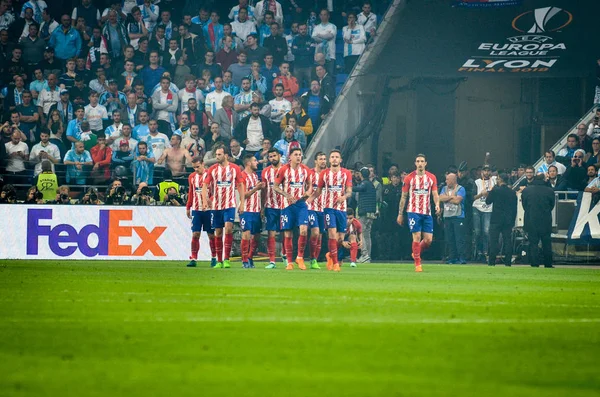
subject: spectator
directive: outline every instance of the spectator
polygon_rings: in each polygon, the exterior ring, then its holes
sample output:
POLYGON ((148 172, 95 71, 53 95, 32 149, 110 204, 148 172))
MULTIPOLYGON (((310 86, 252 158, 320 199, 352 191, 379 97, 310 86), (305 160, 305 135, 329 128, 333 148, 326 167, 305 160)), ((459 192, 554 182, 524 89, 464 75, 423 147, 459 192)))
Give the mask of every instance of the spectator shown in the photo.
POLYGON ((92 147, 96 145, 97 141, 97 136, 90 130, 89 122, 83 121, 81 124, 81 128, 80 141, 84 142, 84 149, 89 152, 92 148, 92 147))
POLYGON ((206 97, 205 106, 205 110, 208 118, 212 121, 217 112, 221 107, 223 103, 224 98, 231 95, 223 90, 223 81, 221 77, 217 77, 214 82, 215 86, 215 90, 209 93, 206 97))
POLYGON ((239 87, 233 84, 232 81, 232 73, 231 71, 227 71, 223 73, 223 90, 229 94, 233 97, 235 97, 239 92, 239 87))
POLYGON ((517 187, 518 191, 521 192, 529 185, 532 183, 535 177, 535 169, 531 166, 527 166, 525 170, 525 178, 520 181, 517 187))
MULTIPOLYGON (((231 48, 236 51, 243 50, 243 43, 241 39, 233 34, 232 25, 229 23, 225 23, 223 26, 223 38, 220 40, 218 50, 224 48, 225 42, 228 37, 232 39, 231 48)), ((223 68, 225 71, 226 69, 224 66, 223 68)))
POLYGON ((66 140, 71 143, 71 148, 75 149, 74 148, 74 143, 80 141, 81 139, 82 126, 81 125, 84 120, 85 114, 83 108, 79 107, 75 109, 75 118, 67 124, 66 136, 66 140))
POLYGON ((49 45, 55 49, 55 53, 57 58, 63 61, 75 57, 80 53, 82 46, 82 40, 79 34, 71 25, 71 18, 67 15, 63 15, 61 18, 61 26, 53 31, 52 35, 50 36, 49 45))
POLYGON ((49 161, 51 166, 52 172, 54 172, 54 164, 61 162, 60 161, 60 152, 57 146, 50 142, 50 135, 48 131, 43 131, 40 135, 40 142, 32 147, 29 157, 30 161, 35 163, 34 174, 34 178, 42 172, 42 162, 49 161))
POLYGON ((39 119, 39 115, 37 111, 37 107, 32 104, 32 96, 31 92, 24 90, 22 96, 22 103, 14 109, 19 113, 19 119, 21 123, 20 128, 27 137, 30 144, 38 141, 39 134, 37 128, 39 119))
POLYGON ((65 89, 60 89, 60 100, 55 104, 50 107, 50 113, 54 110, 58 110, 61 118, 64 124, 67 125, 73 119, 74 115, 74 109, 76 108, 70 100, 70 96, 69 91, 65 89))
POLYGON ((156 117, 158 121, 159 129, 168 136, 171 136, 175 125, 176 117, 175 113, 177 112, 179 102, 178 97, 170 88, 171 80, 166 77, 162 77, 160 81, 160 90, 156 91, 152 96, 152 103, 156 113, 156 117))
POLYGON ((85 118, 90 124, 92 130, 96 135, 104 129, 103 126, 105 120, 108 120, 108 113, 106 108, 98 103, 99 97, 98 92, 92 91, 89 98, 90 102, 84 109, 85 118))
POLYGON ((247 153, 243 147, 241 147, 240 142, 236 139, 232 139, 230 142, 230 149, 231 157, 230 161, 234 161, 233 162, 238 165, 242 165, 244 157, 247 153))
POLYGON ((232 34, 236 36, 243 42, 245 42, 248 36, 252 33, 257 33, 256 31, 255 24, 248 19, 248 10, 245 8, 240 8, 238 14, 238 19, 231 22, 232 34))
POLYGON ((569 134, 567 137, 567 146, 559 151, 556 156, 556 160, 566 166, 568 166, 575 152, 578 148, 578 139, 579 139, 577 134, 569 134))
POLYGON ((127 99, 126 95, 122 92, 118 90, 118 82, 114 79, 110 79, 108 82, 108 91, 104 92, 99 98, 99 104, 105 107, 107 111, 109 119, 110 121, 115 113, 119 113, 124 111, 127 105, 127 99))
POLYGON ((48 122, 46 126, 46 130, 50 133, 50 142, 54 144, 59 148, 60 152, 60 158, 62 159, 66 153, 65 144, 64 146, 63 137, 66 141, 66 127, 61 118, 57 109, 51 112, 48 122))
POLYGON ((47 7, 42 10, 42 22, 40 23, 39 34, 40 38, 42 38, 45 42, 49 42, 50 37, 54 31, 60 25, 53 18, 47 7))
POLYGON ((587 176, 587 171, 583 164, 583 158, 585 154, 582 149, 577 149, 571 159, 571 165, 567 169, 563 175, 563 177, 567 190, 578 191, 583 191, 586 186, 587 176))
POLYGON ((166 162, 166 166, 170 171, 172 176, 179 177, 185 174, 185 170, 186 164, 191 164, 191 157, 188 150, 187 150, 181 146, 182 137, 178 135, 173 135, 170 141, 171 147, 166 149, 155 163, 159 165, 166 162))
POLYGON ((552 165, 548 167, 548 171, 546 175, 546 184, 551 187, 554 191, 559 191, 565 189, 565 188, 564 184, 562 180, 562 176, 558 174, 558 170, 556 166, 552 165))
POLYGON ((265 138, 262 142, 262 150, 257 152, 256 152, 255 156, 257 160, 258 164, 257 174, 262 176, 262 170, 267 167, 270 163, 268 159, 268 153, 270 149, 271 151, 272 146, 271 139, 265 138))
POLYGON ((101 19, 100 11, 92 4, 92 0, 81 0, 81 5, 74 8, 71 17, 72 21, 76 21, 78 17, 83 17, 87 26, 94 26, 98 25, 101 19))
POLYGON ((242 119, 250 114, 250 106, 253 102, 253 93, 251 89, 250 90, 251 84, 249 76, 242 79, 241 92, 235 96, 234 101, 234 109, 238 114, 240 119, 242 119))
POLYGON ((229 140, 233 138, 233 131, 235 131, 238 125, 239 120, 239 116, 237 112, 235 112, 233 108, 234 104, 234 100, 232 96, 228 95, 222 98, 222 105, 221 109, 218 109, 213 120, 218 125, 219 129, 220 136, 225 140, 229 140))
POLYGON ((188 135, 189 127, 190 129, 190 124, 189 119, 187 115, 184 114, 180 116, 179 124, 179 128, 175 131, 174 130, 174 134, 181 136, 183 140, 183 138, 188 135))
POLYGON ((182 147, 187 150, 192 158, 198 156, 203 157, 205 148, 205 142, 200 135, 200 128, 198 124, 192 123, 189 128, 189 133, 184 136, 182 143, 182 147))
POLYGON ((156 29, 157 21, 159 19, 160 11, 159 6, 154 4, 155 0, 145 0, 141 6, 140 4, 140 9, 143 21, 148 32, 152 32, 156 29))
POLYGON ((267 53, 267 49, 258 45, 258 33, 250 33, 247 38, 245 45, 247 56, 247 61, 251 64, 255 61, 259 62, 263 62, 264 58, 267 53))
MULTIPOLYGON (((553 165, 557 167, 558 173, 562 175, 566 169, 566 167, 560 163, 555 160, 555 154, 553 150, 547 150, 544 155, 545 162, 537 169, 537 174, 547 174, 549 166, 553 165)), ((600 151, 600 146, 598 148, 600 151)), ((507 182, 509 181, 505 181, 505 183, 507 182)))
POLYGON ((41 163, 41 172, 34 178, 33 185, 37 187, 38 192, 42 193, 44 201, 48 202, 56 199, 56 193, 58 185, 58 178, 54 172, 52 163, 48 160, 43 160, 41 163))
POLYGON ((227 71, 230 65, 234 64, 237 60, 238 53, 233 49, 233 37, 229 36, 225 36, 222 40, 223 40, 223 44, 222 48, 218 51, 216 55, 216 59, 217 63, 221 66, 223 70, 227 71))
POLYGON ((97 137, 97 144, 91 148, 90 153, 93 163, 94 163, 91 174, 92 184, 106 184, 109 180, 111 176, 111 169, 110 171, 112 156, 112 149, 107 144, 105 133, 100 133, 97 137))
POLYGON ((578 143, 578 147, 584 150, 589 153, 592 149, 592 136, 588 136, 587 133, 587 127, 583 124, 579 126, 578 127, 577 131, 578 143))
POLYGON ((122 166, 127 169, 130 169, 132 162, 134 158, 133 149, 129 146, 129 142, 126 140, 122 140, 118 142, 119 150, 113 150, 111 164, 111 166, 113 169, 119 166, 122 166))
MULTIPOLYGON (((134 82, 138 74, 135 71, 135 65, 134 60, 128 59, 124 61, 124 71, 118 75, 117 80, 117 88, 121 88, 122 92, 128 95, 134 91, 134 82)), ((130 51, 133 49, 131 48, 125 51, 130 51)))
POLYGON ((280 66, 280 74, 273 81, 273 88, 278 84, 282 84, 284 88, 284 98, 291 101, 298 92, 299 90, 298 82, 294 76, 292 76, 289 70, 289 63, 283 62, 280 66))
POLYGON ((96 70, 96 79, 91 80, 89 84, 90 95, 92 91, 98 93, 99 96, 108 90, 108 82, 106 79, 105 69, 99 66, 96 70))
MULTIPOLYGON (((346 74, 350 74, 356 62, 365 49, 365 44, 367 40, 365 30, 362 24, 357 24, 355 13, 348 13, 348 25, 343 28, 344 52, 344 62, 346 74)), ((374 15, 372 13, 368 16, 374 15)))
POLYGON ((165 37, 168 41, 169 40, 173 37, 174 33, 177 32, 176 27, 171 20, 171 13, 170 11, 163 8, 160 15, 161 19, 158 26, 164 27, 165 33, 165 37))
POLYGON ((214 81, 217 76, 222 76, 222 68, 219 64, 215 63, 215 52, 212 50, 207 50, 204 55, 204 62, 198 65, 197 70, 197 75, 202 75, 204 70, 208 70, 210 73, 210 79, 214 81))
POLYGON ((295 132, 295 128, 292 126, 287 126, 284 130, 283 134, 284 134, 283 138, 279 140, 274 144, 273 148, 278 150, 281 155, 281 164, 287 164, 289 157, 289 153, 292 148, 300 148, 301 146, 299 142, 294 139, 295 132))
POLYGON ((37 65, 33 70, 34 75, 35 79, 30 83, 29 88, 30 92, 31 92, 34 99, 34 103, 37 107, 39 94, 43 89, 48 89, 48 82, 44 77, 42 69, 37 65))
POLYGON ((271 11, 267 11, 264 16, 263 22, 258 27, 257 31, 259 39, 260 46, 264 46, 264 40, 271 35, 271 25, 274 21, 274 13, 271 11))
POLYGON ((321 90, 320 82, 314 79, 311 83, 310 91, 303 94, 300 99, 302 108, 306 110, 312 122, 314 130, 318 130, 321 123, 328 115, 331 109, 331 104, 329 98, 321 90))
POLYGON ((316 67, 316 73, 317 79, 320 85, 320 91, 325 96, 332 102, 335 100, 336 93, 335 90, 335 82, 327 71, 324 66, 318 65, 316 67))
POLYGON ((374 37, 377 27, 377 16, 371 12, 371 4, 368 2, 364 2, 362 8, 362 12, 358 15, 357 20, 358 24, 361 25, 366 33, 368 39, 374 37))
POLYGON ((107 145, 109 143, 114 154, 114 152, 119 150, 119 146, 122 141, 126 141, 130 149, 133 150, 137 145, 138 141, 132 137, 132 127, 128 124, 123 124, 119 135, 114 134, 111 138, 113 138, 111 143, 107 141, 107 145))
POLYGON ((232 83, 239 87, 241 83, 242 78, 248 76, 251 72, 251 66, 246 63, 247 59, 247 54, 245 50, 239 51, 237 56, 238 62, 230 65, 228 69, 232 75, 232 83))
POLYGON ((320 53, 324 54, 327 65, 327 70, 330 75, 334 74, 335 61, 336 57, 336 52, 335 41, 337 33, 337 27, 333 24, 329 22, 330 14, 328 10, 322 9, 319 15, 321 23, 315 26, 312 33, 312 38, 317 44, 315 48, 315 54, 320 53))
POLYGON ((201 32, 209 22, 209 13, 207 7, 203 6, 199 7, 199 14, 191 19, 191 24, 195 25, 199 25, 201 32))
POLYGON ((23 182, 20 177, 26 175, 27 171, 25 166, 25 162, 29 157, 29 149, 26 143, 22 142, 22 133, 17 129, 13 129, 11 136, 11 141, 4 144, 8 160, 7 161, 5 170, 6 174, 11 176, 10 180, 14 183, 18 183, 23 182))
POLYGON ((73 184, 82 185, 86 184, 86 169, 83 168, 93 166, 93 162, 90 153, 84 149, 84 143, 80 141, 74 143, 74 148, 69 150, 65 156, 64 163, 66 166, 66 180, 68 184, 73 184))
POLYGON ((149 119, 148 112, 144 110, 140 110, 138 114, 138 118, 139 122, 132 131, 132 135, 135 140, 142 141, 149 133, 149 125, 148 121, 149 119))
POLYGON ((303 109, 299 99, 295 98, 291 101, 292 110, 283 117, 280 127, 282 131, 289 123, 290 118, 295 118, 297 122, 298 128, 304 132, 307 137, 313 133, 313 127, 312 122, 310 118, 303 109))
POLYGON ((274 17, 275 21, 281 25, 283 25, 283 11, 281 5, 278 1, 274 0, 263 0, 256 3, 255 13, 257 24, 261 24, 267 11, 275 10, 274 13, 274 17))
POLYGON ((24 63, 28 66, 29 70, 43 60, 43 56, 44 50, 47 45, 46 41, 38 36, 39 30, 39 24, 30 24, 27 37, 21 39, 20 44, 23 51, 23 59, 24 63))
MULTIPOLYGON (((165 134, 158 132, 158 125, 156 120, 153 119, 149 121, 149 134, 142 138, 142 141, 146 142, 150 151, 152 152, 155 158, 160 158, 166 149, 171 147, 169 138, 165 134)), ((155 164, 155 167, 161 168, 158 173, 162 173, 162 169, 164 169, 164 164, 155 164)))
POLYGON ((144 84, 144 92, 146 96, 151 96, 153 92, 152 91, 157 84, 159 84, 161 78, 166 69, 159 65, 159 53, 155 50, 149 52, 149 65, 145 66, 140 73, 140 77, 144 84))
POLYGON ((151 150, 149 150, 147 142, 139 142, 134 152, 134 159, 131 165, 133 174, 133 178, 134 184, 140 184, 144 183, 149 184, 153 184, 154 166, 156 160, 151 150))
MULTIPOLYGON (((149 49, 160 51, 158 52, 161 53, 167 50, 168 42, 174 37, 166 38, 165 33, 165 27, 162 25, 158 25, 153 32, 153 35, 148 44, 149 49)), ((138 44, 139 47, 139 41, 138 44)))
MULTIPOLYGON (((290 62, 291 68, 294 69, 293 65, 295 60, 294 54, 292 52, 292 46, 294 39, 298 34, 298 30, 299 22, 292 22, 290 29, 290 33, 285 35, 284 37, 286 41, 287 47, 287 51, 284 60, 290 62)), ((282 33, 283 35, 283 28, 282 33)))
MULTIPOLYGON (((593 138, 600 136, 600 107, 598 107, 595 111, 595 115, 591 122, 589 124, 587 128, 587 135, 593 138)), ((578 136, 579 134, 579 130, 582 129, 586 128, 585 124, 582 124, 578 125, 578 136)))
POLYGON ((524 229, 527 233, 528 237, 531 256, 531 267, 538 267, 541 261, 545 267, 549 268, 553 267, 552 262, 551 236, 552 230, 552 210, 555 204, 555 195, 551 188, 544 186, 544 176, 538 175, 531 186, 527 187, 523 192, 521 198, 524 211, 524 229), (542 246, 542 258, 539 257, 539 249, 538 245, 541 240, 542 246))
MULTIPOLYGON (((132 9, 131 13, 131 17, 127 19, 125 23, 126 33, 127 31, 128 44, 130 43, 134 48, 138 48, 138 43, 140 38, 144 37, 148 38, 149 33, 143 20, 142 14, 140 8, 136 6, 132 9)), ((125 46, 121 44, 120 48, 118 53, 113 50, 113 55, 115 58, 119 57, 121 52, 121 48, 124 48, 125 46)))
POLYGON ((207 48, 213 52, 213 55, 217 50, 218 44, 223 36, 223 26, 219 22, 220 17, 218 13, 213 10, 210 15, 210 22, 204 25, 204 37, 206 41, 207 48))
POLYGON ((21 39, 26 38, 29 33, 29 27, 33 24, 37 24, 33 17, 33 10, 30 8, 24 8, 23 11, 24 12, 22 17, 16 19, 9 27, 9 34, 13 42, 19 42, 21 39))
POLYGON ((593 138, 592 143, 592 151, 586 154, 584 158, 586 165, 591 165, 600 166, 600 138, 596 137, 598 138, 593 138))
POLYGON ((283 63, 288 52, 288 47, 287 43, 286 38, 282 36, 282 31, 280 28, 280 23, 275 22, 270 25, 271 29, 271 35, 264 40, 264 46, 273 57, 274 62, 277 66, 283 63))
MULTIPOLYGON (((302 130, 298 128, 296 119, 292 117, 288 121, 288 127, 292 127, 293 128, 295 132, 293 138, 293 139, 299 143, 302 150, 305 150, 307 145, 307 139, 305 134, 302 130)), ((285 131, 281 133, 281 138, 284 138, 285 131)))
POLYGON ((215 153, 214 151, 217 146, 224 147, 227 142, 220 134, 219 126, 216 122, 212 122, 210 126, 209 135, 206 141, 206 153, 204 156, 204 160, 206 164, 207 160, 211 165, 216 163, 215 153))
POLYGON ((79 106, 85 106, 88 104, 88 100, 90 92, 90 90, 85 84, 83 76, 77 75, 75 78, 75 86, 69 90, 69 97, 72 101, 74 105, 79 106))
MULTIPOLYGON (((261 69, 259 61, 253 61, 251 67, 251 74, 246 77, 249 79, 250 84, 250 88, 251 92, 254 91, 258 91, 264 95, 267 91, 267 80, 260 72, 261 69)), ((242 86, 243 84, 243 78, 242 80, 242 86)))
POLYGON ((278 130, 285 115, 291 111, 291 102, 283 97, 284 89, 283 84, 277 84, 274 88, 275 98, 268 102, 271 108, 270 119, 271 121, 276 127, 278 130))
MULTIPOLYGON (((493 209, 490 222, 490 232, 488 266, 495 266, 498 251, 498 243, 499 235, 502 235, 504 263, 507 267, 511 266, 512 258, 512 230, 515 225, 515 220, 517 212, 517 196, 507 185, 508 175, 502 172, 497 178, 497 185, 491 190, 486 198, 486 204, 493 205, 493 209)), ((544 176, 540 176, 542 180, 544 176)))
POLYGON ((482 168, 481 178, 477 179, 475 182, 477 189, 473 204, 473 227, 476 255, 476 260, 485 262, 485 256, 488 252, 489 230, 490 226, 491 214, 493 209, 493 205, 488 205, 485 201, 490 191, 496 184, 496 178, 491 176, 491 170, 490 166, 486 164, 482 168))
POLYGON ((243 8, 247 10, 248 14, 248 19, 253 22, 255 22, 255 8, 252 6, 248 5, 248 1, 246 0, 239 0, 239 4, 236 6, 232 7, 228 16, 229 20, 237 21, 238 19, 239 10, 243 8))
POLYGON ((250 114, 240 121, 235 130, 234 136, 245 145, 246 154, 254 154, 262 149, 262 142, 264 138, 269 138, 273 136, 271 128, 271 124, 268 118, 260 114, 260 106, 256 103, 252 103, 250 107, 250 114))

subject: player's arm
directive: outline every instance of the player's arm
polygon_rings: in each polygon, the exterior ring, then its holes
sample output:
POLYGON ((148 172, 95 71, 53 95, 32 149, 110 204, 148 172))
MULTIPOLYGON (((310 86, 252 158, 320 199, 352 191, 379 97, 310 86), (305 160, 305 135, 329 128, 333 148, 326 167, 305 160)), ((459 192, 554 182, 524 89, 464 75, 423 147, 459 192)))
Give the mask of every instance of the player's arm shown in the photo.
POLYGON ((263 183, 261 182, 259 182, 255 187, 248 191, 247 188, 247 186, 244 186, 244 187, 246 191, 245 196, 244 196, 246 199, 249 198, 258 191, 262 189, 263 187, 263 183))
POLYGON ((186 213, 187 217, 191 219, 191 207, 193 198, 193 194, 194 190, 193 185, 191 182, 191 175, 188 179, 188 183, 189 187, 187 200, 186 207, 186 213))
POLYGON ((432 193, 435 206, 435 210, 438 215, 441 213, 440 204, 440 200, 439 195, 437 189, 434 189, 432 193))
POLYGON ((303 196, 302 195, 302 199, 307 200, 312 196, 314 188, 313 190, 313 188, 312 177, 310 177, 306 179, 304 183, 305 192, 303 196))
POLYGON ((209 209, 208 204, 208 181, 205 181, 202 186, 202 192, 201 194, 202 198, 202 202, 203 210, 205 210, 205 211, 209 209))
POLYGON ((404 224, 403 223, 403 216, 404 208, 405 208, 408 195, 408 191, 403 191, 399 205, 399 209, 397 219, 397 223, 400 225, 404 224))
POLYGON ((240 198, 240 202, 238 210, 238 213, 241 214, 243 213, 245 209, 244 207, 245 201, 243 198, 246 197, 246 190, 244 178, 242 177, 241 173, 238 168, 237 173, 236 180, 235 180, 237 188, 238 193, 240 198))

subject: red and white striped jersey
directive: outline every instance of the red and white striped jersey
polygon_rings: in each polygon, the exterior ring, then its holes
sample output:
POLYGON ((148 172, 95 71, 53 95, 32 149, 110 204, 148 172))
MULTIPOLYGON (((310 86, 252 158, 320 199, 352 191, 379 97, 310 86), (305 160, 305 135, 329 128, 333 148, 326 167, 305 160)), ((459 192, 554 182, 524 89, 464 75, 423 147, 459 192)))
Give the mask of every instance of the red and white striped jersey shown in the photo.
MULTIPOLYGON (((303 164, 300 164, 297 169, 293 169, 290 164, 285 164, 280 169, 276 178, 275 184, 282 185, 283 191, 293 196, 298 200, 305 194, 307 190, 305 187, 308 183, 309 177, 312 171, 308 167, 303 164)), ((282 195, 282 204, 283 208, 287 208, 290 204, 286 197, 282 195)))
POLYGON ((405 177, 404 183, 402 191, 409 193, 409 200, 407 210, 407 212, 427 215, 431 215, 431 193, 438 190, 436 177, 432 173, 425 171, 424 175, 419 176, 415 170, 405 177))
POLYGON ((228 163, 228 165, 224 167, 218 164, 215 164, 208 169, 206 178, 204 182, 208 185, 209 189, 212 187, 214 193, 212 201, 212 210, 223 210, 236 207, 236 189, 237 185, 244 182, 241 174, 242 172, 238 166, 232 163, 228 163))
MULTIPOLYGON (((189 189, 187 202, 186 209, 188 210, 203 211, 202 198, 202 187, 207 175, 205 171, 203 174, 199 174, 196 172, 192 172, 188 178, 189 189)), ((209 190, 209 198, 210 196, 210 188, 209 190)))
POLYGON ((346 188, 352 186, 352 175, 350 171, 341 167, 339 171, 333 171, 329 169, 322 171, 319 177, 319 182, 318 187, 323 189, 323 204, 324 208, 335 209, 335 210, 346 211, 347 207, 345 200, 341 204, 336 201, 340 198, 338 197, 344 196, 346 192, 346 188))
MULTIPOLYGON (((255 212, 257 213, 261 211, 261 191, 260 189, 257 191, 248 198, 245 199, 244 206, 244 212, 255 212)), ((246 193, 255 188, 259 182, 257 174, 253 172, 254 173, 249 174, 245 171, 242 171, 242 176, 244 179, 246 193)))
MULTIPOLYGON (((318 212, 323 212, 324 192, 323 190, 320 195, 314 199, 311 203, 308 204, 308 210, 318 212)), ((316 170, 312 170, 312 172, 309 178, 310 183, 315 191, 318 187, 319 175, 316 170)))
POLYGON ((261 179, 266 185, 265 192, 266 198, 264 208, 281 209, 282 207, 282 196, 275 192, 273 188, 279 168, 275 169, 272 165, 263 169, 261 179))
POLYGON ((352 221, 348 223, 346 233, 347 236, 354 235, 358 237, 362 232, 362 226, 360 222, 357 218, 353 218, 353 220, 352 221))

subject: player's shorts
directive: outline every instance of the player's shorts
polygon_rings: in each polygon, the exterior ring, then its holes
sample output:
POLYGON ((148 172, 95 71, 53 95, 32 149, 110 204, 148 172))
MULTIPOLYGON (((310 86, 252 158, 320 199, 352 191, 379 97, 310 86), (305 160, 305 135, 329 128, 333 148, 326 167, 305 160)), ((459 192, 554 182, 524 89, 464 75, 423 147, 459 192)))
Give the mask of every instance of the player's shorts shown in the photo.
POLYGON ((308 226, 308 210, 306 202, 303 200, 301 200, 281 210, 280 222, 280 226, 281 230, 287 230, 304 225, 308 226))
POLYGON ((337 210, 335 209, 325 208, 324 212, 325 216, 325 226, 328 230, 333 228, 338 230, 337 231, 341 233, 345 233, 347 228, 347 215, 345 211, 337 210))
POLYGON ((211 223, 212 229, 218 229, 216 228, 222 229, 228 221, 229 223, 233 223, 235 219, 235 208, 229 208, 222 210, 212 210, 211 223))
POLYGON ((240 224, 242 231, 249 231, 253 235, 259 234, 261 231, 261 222, 260 213, 256 212, 245 212, 240 215, 240 224))
POLYGON ((280 231, 280 221, 281 209, 265 208, 264 210, 266 221, 266 231, 280 231))
POLYGON ((311 229, 315 228, 319 228, 320 233, 324 233, 325 231, 325 227, 324 214, 323 212, 311 211, 309 210, 308 216, 309 222, 309 228, 311 229))
POLYGON ((431 215, 427 215, 415 213, 408 212, 408 224, 409 228, 412 233, 418 232, 429 233, 433 233, 433 219, 431 215))
POLYGON ((191 228, 192 232, 201 232, 203 231, 209 234, 213 234, 215 232, 212 228, 211 221, 211 217, 212 211, 205 211, 191 210, 192 220, 192 224, 191 228))

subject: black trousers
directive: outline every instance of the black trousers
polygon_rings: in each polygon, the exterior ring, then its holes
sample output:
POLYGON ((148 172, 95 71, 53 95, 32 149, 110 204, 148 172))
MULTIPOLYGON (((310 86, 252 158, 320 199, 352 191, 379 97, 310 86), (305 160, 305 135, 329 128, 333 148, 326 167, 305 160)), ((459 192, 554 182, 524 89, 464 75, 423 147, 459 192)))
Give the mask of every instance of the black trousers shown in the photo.
POLYGON ((538 267, 542 261, 544 266, 548 267, 552 266, 553 259, 552 259, 551 236, 551 232, 535 230, 527 230, 530 250, 530 260, 531 266, 538 267), (542 248, 540 254, 539 243, 541 241, 542 248))
POLYGON ((512 223, 508 223, 504 224, 490 224, 489 239, 489 250, 488 265, 495 265, 496 260, 499 250, 499 238, 502 234, 503 247, 504 263, 507 267, 511 265, 512 253, 512 223))

